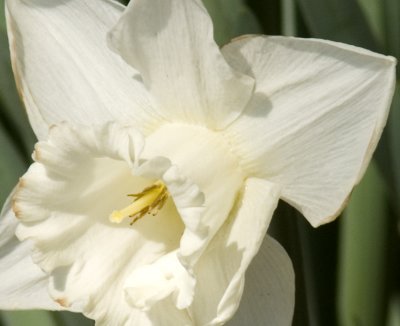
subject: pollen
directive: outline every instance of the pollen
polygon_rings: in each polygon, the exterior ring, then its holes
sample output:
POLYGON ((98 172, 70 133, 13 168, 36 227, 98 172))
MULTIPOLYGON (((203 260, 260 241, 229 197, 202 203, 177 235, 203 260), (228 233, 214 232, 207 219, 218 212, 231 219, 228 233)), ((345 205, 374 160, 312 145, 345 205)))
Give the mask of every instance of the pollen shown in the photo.
POLYGON ((126 207, 120 210, 113 211, 109 218, 111 222, 116 223, 121 223, 123 219, 127 218, 127 217, 131 218, 131 225, 133 224, 147 214, 150 214, 154 216, 161 210, 169 196, 168 190, 165 185, 161 181, 157 181, 152 185, 144 189, 142 192, 133 194, 128 194, 129 197, 133 197, 133 202, 126 207))

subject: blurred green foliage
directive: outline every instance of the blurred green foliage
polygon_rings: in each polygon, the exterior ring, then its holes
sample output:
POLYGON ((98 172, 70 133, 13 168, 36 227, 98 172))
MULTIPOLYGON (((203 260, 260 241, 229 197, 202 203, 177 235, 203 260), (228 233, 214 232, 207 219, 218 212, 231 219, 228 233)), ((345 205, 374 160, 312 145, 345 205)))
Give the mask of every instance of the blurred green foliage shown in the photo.
POLYGON ((8 47, 5 17, 4 8, 4 0, 0 0, 0 84, 0 125, 4 131, 12 137, 15 148, 20 154, 25 163, 29 162, 30 153, 36 140, 34 135, 27 120, 26 114, 22 104, 19 98, 13 78, 8 47))
MULTIPOLYGON (((280 204, 270 232, 283 244, 293 260, 296 273, 296 307, 293 326, 400 326, 400 248, 399 244, 400 188, 400 91, 398 86, 388 123, 376 156, 376 164, 370 167, 366 177, 356 190, 344 217, 335 222, 317 229, 312 229, 298 213, 285 204, 280 204)), ((214 22, 216 40, 221 45, 238 35, 253 33, 293 35, 304 37, 315 37, 350 43, 400 58, 400 0, 204 0, 214 22)), ((30 162, 30 156, 35 140, 16 90, 13 80, 8 49, 4 16, 4 0, 0 0, 0 203, 4 200, 30 162)), ((0 317, 0 326, 45 325, 93 325, 92 321, 75 314, 63 312, 5 312, 0 317)))
POLYGON ((386 318, 388 300, 386 295, 388 270, 388 257, 390 250, 388 241, 390 232, 390 219, 386 218, 389 212, 388 205, 387 188, 375 164, 370 164, 364 179, 352 194, 352 198, 342 218, 340 240, 340 264, 338 284, 339 296, 338 308, 340 325, 362 325, 367 326, 384 325, 386 318))

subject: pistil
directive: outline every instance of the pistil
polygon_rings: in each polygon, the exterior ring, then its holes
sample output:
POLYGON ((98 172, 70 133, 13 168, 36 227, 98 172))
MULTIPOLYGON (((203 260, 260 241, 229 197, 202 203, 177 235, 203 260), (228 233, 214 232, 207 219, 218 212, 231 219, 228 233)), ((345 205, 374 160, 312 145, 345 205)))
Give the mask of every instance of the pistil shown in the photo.
POLYGON ((120 210, 113 211, 109 218, 111 222, 116 223, 121 223, 122 220, 128 217, 132 219, 130 225, 134 224, 138 220, 147 214, 151 214, 154 216, 161 210, 169 196, 166 186, 159 180, 149 187, 145 188, 142 192, 133 194, 129 194, 127 195, 134 198, 132 203, 126 207, 120 210))

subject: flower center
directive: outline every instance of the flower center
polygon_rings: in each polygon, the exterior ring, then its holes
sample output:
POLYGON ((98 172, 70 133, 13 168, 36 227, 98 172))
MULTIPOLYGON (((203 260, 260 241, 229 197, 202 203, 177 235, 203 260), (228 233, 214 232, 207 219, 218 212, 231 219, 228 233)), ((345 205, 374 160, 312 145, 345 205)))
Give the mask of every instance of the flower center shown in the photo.
POLYGON ((116 223, 120 223, 124 218, 128 217, 132 219, 130 225, 134 224, 138 220, 147 214, 152 214, 154 217, 164 205, 169 196, 168 190, 163 182, 157 181, 152 185, 144 189, 141 193, 129 194, 127 195, 134 198, 132 203, 126 207, 120 210, 113 211, 109 218, 111 222, 116 223))

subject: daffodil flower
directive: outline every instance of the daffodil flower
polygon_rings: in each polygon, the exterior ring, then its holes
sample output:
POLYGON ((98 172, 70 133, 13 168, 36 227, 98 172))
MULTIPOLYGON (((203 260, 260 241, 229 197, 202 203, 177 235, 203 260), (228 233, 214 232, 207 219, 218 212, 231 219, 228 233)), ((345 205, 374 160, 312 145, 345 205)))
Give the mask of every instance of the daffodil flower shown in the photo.
POLYGON ((21 180, 5 206, 1 217, 0 306, 4 309, 67 309, 81 312, 101 325, 222 325, 232 317, 238 308, 244 287, 245 273, 257 251, 259 256, 246 275, 246 288, 243 303, 232 322, 241 325, 290 325, 294 306, 294 278, 290 260, 284 251, 266 232, 279 198, 293 205, 315 226, 331 221, 339 214, 351 190, 363 175, 385 124, 393 91, 395 60, 360 48, 328 41, 279 37, 249 36, 236 39, 221 49, 214 43, 212 23, 200 0, 134 0, 126 8, 109 0, 8 0, 6 10, 14 74, 32 126, 39 140, 33 153, 34 162, 21 180))

